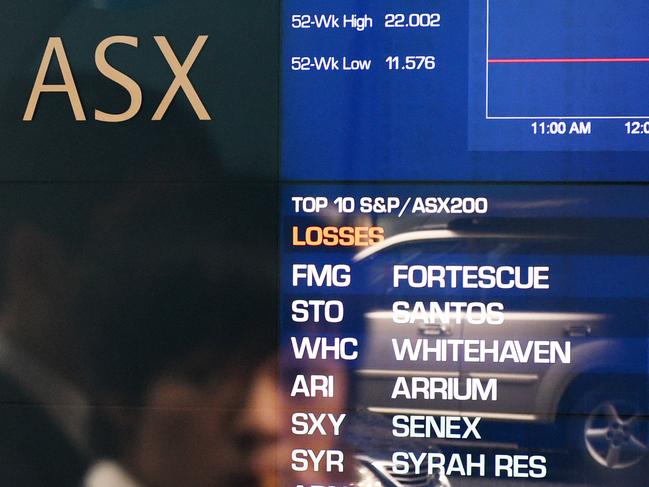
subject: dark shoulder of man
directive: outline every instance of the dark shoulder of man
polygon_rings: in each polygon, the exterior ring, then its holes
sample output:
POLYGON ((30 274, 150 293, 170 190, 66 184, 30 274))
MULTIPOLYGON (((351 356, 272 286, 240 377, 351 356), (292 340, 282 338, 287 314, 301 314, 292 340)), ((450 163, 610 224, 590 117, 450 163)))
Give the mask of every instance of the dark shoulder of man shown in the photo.
POLYGON ((78 487, 88 466, 88 459, 75 448, 58 428, 41 406, 33 401, 14 383, 0 373, 0 485, 6 486, 35 487, 47 486, 78 487))

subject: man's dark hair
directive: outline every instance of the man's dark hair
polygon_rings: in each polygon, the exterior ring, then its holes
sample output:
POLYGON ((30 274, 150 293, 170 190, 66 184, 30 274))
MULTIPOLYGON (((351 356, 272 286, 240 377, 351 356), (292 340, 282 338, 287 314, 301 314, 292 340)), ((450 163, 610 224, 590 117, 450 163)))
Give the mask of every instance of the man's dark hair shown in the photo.
POLYGON ((164 373, 178 373, 193 381, 202 381, 234 364, 242 370, 257 366, 276 350, 276 232, 273 222, 275 199, 272 185, 213 184, 150 185, 136 190, 125 201, 117 204, 112 215, 105 215, 90 245, 78 308, 78 326, 87 339, 91 352, 94 383, 98 393, 109 392, 131 404, 141 404, 148 387, 164 373))

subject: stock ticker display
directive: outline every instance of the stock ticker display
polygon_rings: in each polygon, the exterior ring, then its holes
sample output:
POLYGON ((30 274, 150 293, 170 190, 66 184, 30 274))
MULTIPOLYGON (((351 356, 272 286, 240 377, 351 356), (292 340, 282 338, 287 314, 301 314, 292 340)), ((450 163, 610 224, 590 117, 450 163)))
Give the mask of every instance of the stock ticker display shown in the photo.
POLYGON ((291 415, 290 430, 294 444, 285 474, 285 485, 550 486, 647 485, 648 446, 649 206, 649 120, 649 8, 640 0, 418 0, 402 1, 284 0, 282 10, 281 94, 280 297, 281 374, 291 415))
POLYGON ((0 1, 0 297, 0 487, 649 487, 649 2, 640 0, 65 0, 0 1))

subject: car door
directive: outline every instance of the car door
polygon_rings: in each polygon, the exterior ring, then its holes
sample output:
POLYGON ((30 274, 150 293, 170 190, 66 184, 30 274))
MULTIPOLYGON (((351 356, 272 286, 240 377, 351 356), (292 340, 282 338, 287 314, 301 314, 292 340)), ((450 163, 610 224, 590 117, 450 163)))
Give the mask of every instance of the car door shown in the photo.
POLYGON ((418 412, 443 414, 449 412, 457 413, 459 405, 455 399, 445 399, 439 396, 431 399, 422 397, 408 398, 401 395, 393 397, 396 381, 400 380, 411 386, 414 380, 421 382, 425 380, 445 381, 449 379, 459 380, 461 363, 457 361, 415 360, 397 360, 394 347, 402 347, 407 341, 415 346, 418 340, 424 340, 431 348, 440 340, 460 339, 462 335, 462 324, 436 322, 427 323, 420 319, 413 323, 397 324, 393 318, 393 306, 395 302, 407 303, 409 307, 418 301, 423 303, 446 298, 441 296, 437 290, 424 290, 396 289, 392 286, 392 267, 398 264, 441 263, 445 261, 455 261, 464 244, 460 238, 443 238, 438 240, 402 244, 381 251, 361 263, 361 273, 372 293, 366 300, 371 303, 365 313, 365 328, 360 366, 356 373, 357 404, 374 412, 387 413, 418 412))
MULTIPOLYGON (((461 369, 462 383, 470 379, 485 381, 492 379, 497 381, 497 400, 484 400, 478 399, 462 401, 460 408, 465 415, 505 421, 528 422, 543 421, 554 413, 541 405, 557 404, 568 377, 572 375, 571 368, 575 367, 575 350, 604 335, 607 324, 607 315, 596 310, 588 301, 571 296, 557 296, 549 290, 534 290, 513 292, 493 290, 481 297, 486 301, 497 300, 505 304, 504 322, 498 326, 464 324, 462 338, 467 342, 483 341, 486 347, 498 346, 502 351, 506 343, 513 343, 523 351, 532 350, 529 360, 519 362, 508 360, 463 361, 461 369), (544 357, 540 360, 534 360, 534 348, 527 348, 539 343, 539 350, 548 350, 555 347, 569 354, 570 360, 564 364, 558 354, 556 360, 544 357), (557 396, 539 399, 540 394, 557 396)), ((558 253, 562 248, 565 253, 569 247, 565 242, 536 239, 505 238, 482 241, 482 259, 486 265, 496 266, 507 265, 549 265, 553 289, 559 280, 570 288, 567 278, 573 270, 575 255, 558 253)))

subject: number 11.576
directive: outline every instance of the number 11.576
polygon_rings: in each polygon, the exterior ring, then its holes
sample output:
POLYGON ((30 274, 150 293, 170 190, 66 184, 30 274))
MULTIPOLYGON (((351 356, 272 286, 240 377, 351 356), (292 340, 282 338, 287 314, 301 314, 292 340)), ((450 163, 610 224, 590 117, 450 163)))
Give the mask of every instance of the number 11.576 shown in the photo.
POLYGON ((385 62, 389 70, 403 70, 407 71, 422 70, 426 70, 431 71, 436 69, 437 65, 435 56, 409 55, 411 56, 390 56, 385 59, 385 62))

